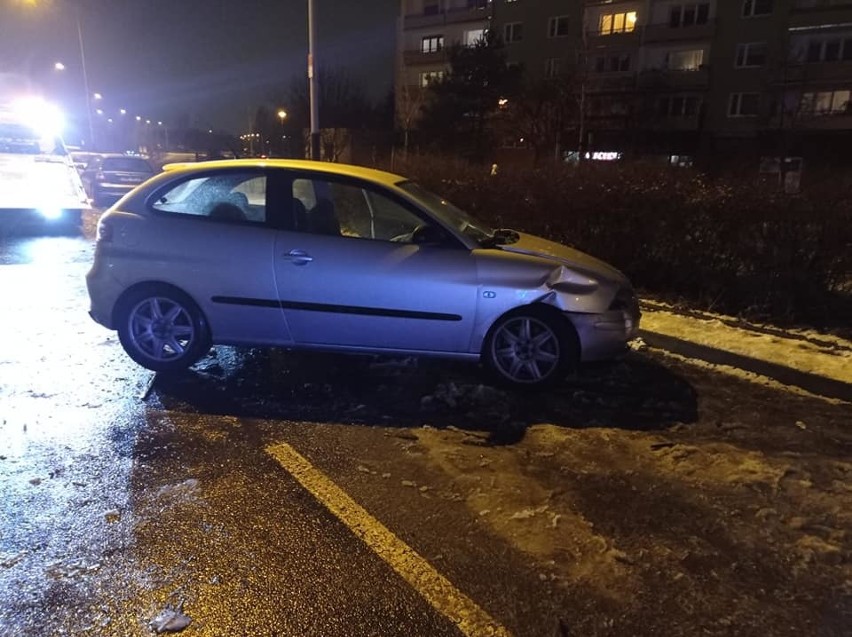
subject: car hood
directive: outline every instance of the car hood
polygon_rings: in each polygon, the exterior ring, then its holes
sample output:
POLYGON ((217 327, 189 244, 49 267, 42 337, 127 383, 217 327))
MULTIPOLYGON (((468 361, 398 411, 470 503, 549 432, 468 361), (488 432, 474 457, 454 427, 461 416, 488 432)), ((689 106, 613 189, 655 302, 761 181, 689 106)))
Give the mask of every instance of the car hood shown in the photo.
POLYGON ((519 240, 514 243, 496 246, 502 251, 533 256, 550 260, 559 265, 569 267, 578 274, 588 276, 595 279, 606 279, 619 284, 629 284, 625 275, 608 263, 575 249, 534 235, 518 232, 519 240))

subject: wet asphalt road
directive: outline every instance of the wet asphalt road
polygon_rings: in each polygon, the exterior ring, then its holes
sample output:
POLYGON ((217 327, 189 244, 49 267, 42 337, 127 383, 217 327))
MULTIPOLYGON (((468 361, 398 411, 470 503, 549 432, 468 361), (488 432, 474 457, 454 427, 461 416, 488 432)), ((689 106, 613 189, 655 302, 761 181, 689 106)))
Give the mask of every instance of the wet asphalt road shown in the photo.
POLYGON ((208 634, 351 634, 455 634, 454 628, 282 471, 236 423, 219 423, 215 417, 173 415, 159 407, 156 397, 139 400, 152 375, 134 366, 122 353, 114 335, 93 323, 87 315, 83 278, 91 259, 90 242, 80 238, 47 237, 13 240, 4 251, 0 282, 4 298, 0 376, 2 415, 0 421, 0 491, 3 495, 0 524, 0 635, 109 634, 150 634, 147 622, 168 606, 183 603, 185 612, 204 617, 194 628, 208 634), (200 489, 208 492, 201 504, 200 489))
POLYGON ((514 634, 519 636, 610 635, 842 635, 852 613, 852 599, 841 586, 850 571, 849 464, 848 404, 834 404, 722 376, 651 352, 634 353, 612 368, 587 370, 547 393, 532 396, 498 391, 484 384, 476 366, 217 347, 188 373, 154 376, 128 360, 115 335, 88 319, 84 277, 93 251, 87 237, 0 237, 0 637, 150 635, 157 618, 192 619, 181 634, 199 636, 406 636, 514 634))
MULTIPOLYGON (((360 363, 325 356, 307 365, 306 376, 270 391, 271 376, 281 373, 263 352, 222 350, 202 363, 199 372, 157 380, 150 394, 141 399, 154 375, 135 366, 122 352, 115 335, 88 319, 84 277, 91 261, 91 241, 81 237, 7 237, 0 253, 0 288, 3 292, 0 366, 0 636, 151 634, 151 623, 164 609, 181 610, 194 621, 185 632, 196 635, 460 635, 455 626, 305 489, 264 450, 271 444, 288 441, 300 449, 311 433, 307 423, 287 418, 248 418, 265 404, 243 391, 241 407, 233 402, 247 377, 266 384, 266 403, 301 390, 309 399, 292 413, 320 411, 334 402, 325 397, 327 376, 357 375, 360 363)), ((419 546, 479 603, 496 610, 502 622, 525 634, 553 634, 555 618, 543 609, 559 602, 544 596, 537 573, 522 556, 500 542, 469 545, 476 523, 462 509, 434 505, 428 521, 405 513, 412 489, 399 485, 400 500, 393 508, 403 537, 425 540, 419 546)), ((365 429, 365 445, 386 444, 391 454, 407 436, 390 423, 387 430, 365 429)), ((376 382, 394 383, 392 370, 384 381, 380 370, 361 391, 376 393, 376 382)), ((336 463, 334 445, 322 447, 327 468, 336 463)))

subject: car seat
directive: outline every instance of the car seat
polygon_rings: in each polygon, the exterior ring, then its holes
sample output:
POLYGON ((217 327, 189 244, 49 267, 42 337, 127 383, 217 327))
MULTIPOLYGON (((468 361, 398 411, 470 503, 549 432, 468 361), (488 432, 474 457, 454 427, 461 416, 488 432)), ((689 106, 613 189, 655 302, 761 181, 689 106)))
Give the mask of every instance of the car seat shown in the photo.
POLYGON ((220 202, 215 204, 208 214, 211 219, 234 221, 246 221, 246 217, 243 211, 235 204, 227 202, 220 202))
POLYGON ((316 204, 307 215, 309 232, 320 234, 335 236, 341 236, 341 231, 340 226, 335 213, 334 204, 329 200, 324 198, 318 200, 316 204))
POLYGON ((306 207, 303 202, 298 198, 294 197, 292 201, 293 229, 300 232, 309 232, 306 207))
POLYGON ((237 206, 242 210, 245 211, 248 209, 249 203, 248 198, 246 194, 241 192, 235 191, 228 193, 226 200, 227 202, 237 206))

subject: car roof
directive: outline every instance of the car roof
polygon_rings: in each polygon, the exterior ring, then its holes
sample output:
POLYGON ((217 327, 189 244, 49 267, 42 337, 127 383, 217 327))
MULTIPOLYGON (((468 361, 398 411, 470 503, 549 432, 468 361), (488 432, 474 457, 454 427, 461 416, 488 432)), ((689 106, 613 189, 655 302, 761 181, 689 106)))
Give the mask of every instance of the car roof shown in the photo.
POLYGON ((236 159, 234 160, 220 160, 165 164, 162 169, 169 174, 183 173, 187 174, 214 169, 253 168, 276 168, 296 170, 309 170, 334 175, 363 178, 386 185, 393 185, 401 181, 406 181, 405 177, 388 172, 356 165, 307 160, 281 159, 236 159))

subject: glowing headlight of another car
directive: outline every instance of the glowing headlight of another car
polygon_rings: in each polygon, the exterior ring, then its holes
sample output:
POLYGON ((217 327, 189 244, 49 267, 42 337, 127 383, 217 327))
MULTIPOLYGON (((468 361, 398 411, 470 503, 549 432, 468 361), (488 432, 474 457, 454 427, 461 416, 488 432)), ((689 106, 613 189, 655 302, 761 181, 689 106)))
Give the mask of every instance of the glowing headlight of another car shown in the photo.
POLYGON ((13 104, 13 108, 19 117, 24 121, 46 141, 61 135, 64 127, 64 119, 62 113, 56 106, 36 97, 21 98, 13 104))
POLYGON ((55 220, 61 218, 63 213, 62 209, 57 206, 51 205, 39 207, 38 211, 45 219, 50 220, 55 220))

